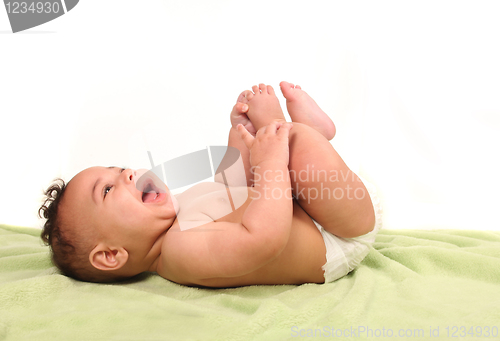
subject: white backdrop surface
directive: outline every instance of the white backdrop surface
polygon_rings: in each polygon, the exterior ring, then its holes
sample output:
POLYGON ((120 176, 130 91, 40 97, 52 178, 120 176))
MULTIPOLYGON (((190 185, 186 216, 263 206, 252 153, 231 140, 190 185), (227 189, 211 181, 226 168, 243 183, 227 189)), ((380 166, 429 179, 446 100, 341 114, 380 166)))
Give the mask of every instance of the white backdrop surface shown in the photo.
POLYGON ((70 178, 84 168, 95 165, 149 168, 148 149, 157 163, 212 145, 226 145, 230 110, 240 92, 262 81, 277 88, 280 81, 285 80, 300 84, 336 122, 337 134, 332 143, 352 169, 376 185, 384 202, 385 228, 450 228, 484 230, 500 230, 497 210, 499 205, 500 89, 500 3, 493 1, 470 2, 424 1, 413 2, 387 1, 180 1, 82 0, 71 12, 51 22, 24 32, 12 34, 6 12, 0 7, 0 110, 2 131, 0 135, 2 194, 0 201, 0 223, 40 227, 36 214, 42 199, 42 191, 56 177, 70 178))

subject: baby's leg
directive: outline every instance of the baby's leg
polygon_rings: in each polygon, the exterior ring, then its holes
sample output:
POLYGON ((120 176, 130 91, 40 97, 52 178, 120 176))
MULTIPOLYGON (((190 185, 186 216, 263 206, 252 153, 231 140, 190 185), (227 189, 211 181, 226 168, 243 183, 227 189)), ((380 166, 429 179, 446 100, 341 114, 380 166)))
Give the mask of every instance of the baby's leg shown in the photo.
POLYGON ((326 230, 339 237, 350 238, 366 234, 373 229, 375 222, 374 209, 368 191, 357 175, 351 171, 327 139, 315 129, 300 123, 294 123, 289 140, 290 160, 289 164, 290 176, 293 193, 301 207, 326 230))
MULTIPOLYGON (((326 230, 340 237, 350 238, 365 234, 372 230, 375 220, 373 207, 368 193, 364 185, 359 179, 347 166, 326 138, 321 133, 307 125, 295 122, 289 138, 290 156, 289 166, 292 189, 297 200, 301 207, 326 230)), ((284 120, 279 103, 273 92, 264 91, 269 88, 261 83, 259 90, 248 102, 249 107, 248 116, 257 130, 262 126, 277 120, 284 120)), ((293 105, 305 112, 321 110, 312 99, 300 89, 294 88, 294 91, 301 91, 300 96, 295 96, 293 105)), ((322 111, 312 115, 326 115, 322 111)))

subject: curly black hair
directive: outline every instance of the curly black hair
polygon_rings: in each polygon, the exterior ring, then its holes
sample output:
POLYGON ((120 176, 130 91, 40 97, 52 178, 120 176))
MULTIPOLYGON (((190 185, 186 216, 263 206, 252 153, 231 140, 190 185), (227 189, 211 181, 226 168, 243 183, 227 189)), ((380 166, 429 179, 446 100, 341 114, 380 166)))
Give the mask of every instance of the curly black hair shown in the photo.
POLYGON ((44 193, 46 197, 44 202, 38 211, 39 218, 46 218, 41 234, 41 238, 46 245, 50 246, 52 261, 61 271, 65 275, 81 281, 96 282, 109 282, 121 279, 111 273, 102 271, 94 268, 90 263, 88 256, 90 252, 88 245, 82 240, 63 223, 58 215, 60 204, 63 198, 68 184, 63 179, 57 178, 54 182, 44 193))

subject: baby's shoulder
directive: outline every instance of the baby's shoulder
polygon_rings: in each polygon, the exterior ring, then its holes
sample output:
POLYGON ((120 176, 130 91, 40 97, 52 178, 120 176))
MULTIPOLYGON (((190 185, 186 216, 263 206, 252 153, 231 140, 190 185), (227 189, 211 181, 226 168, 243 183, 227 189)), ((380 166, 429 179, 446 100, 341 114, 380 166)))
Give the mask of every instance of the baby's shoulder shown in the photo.
POLYGON ((157 271, 161 276, 177 283, 189 285, 193 284, 195 279, 205 272, 210 258, 205 255, 209 254, 207 247, 207 238, 214 230, 214 222, 206 217, 201 216, 199 217, 194 217, 193 220, 185 220, 180 225, 178 221, 174 223, 166 233, 163 239, 161 248, 160 261, 157 271))

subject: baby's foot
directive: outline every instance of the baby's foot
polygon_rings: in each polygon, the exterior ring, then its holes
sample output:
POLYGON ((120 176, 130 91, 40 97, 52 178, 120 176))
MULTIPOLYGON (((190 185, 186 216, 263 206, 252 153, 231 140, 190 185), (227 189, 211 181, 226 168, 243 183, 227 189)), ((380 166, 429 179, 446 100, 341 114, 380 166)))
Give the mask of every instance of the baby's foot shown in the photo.
POLYGON ((280 83, 281 90, 286 100, 288 112, 293 122, 303 123, 313 128, 319 132, 329 140, 330 140, 335 136, 336 130, 335 125, 329 117, 306 92, 302 90, 300 86, 295 86, 292 84, 284 81, 280 83))
POLYGON ((249 98, 247 98, 254 95, 250 90, 244 90, 239 96, 236 103, 233 108, 231 112, 230 117, 232 127, 237 128, 238 124, 242 124, 246 129, 249 133, 255 136, 256 132, 255 128, 250 120, 247 115, 249 98))
POLYGON ((262 127, 266 126, 275 121, 279 121, 286 122, 285 118, 278 99, 275 94, 274 90, 270 85, 260 84, 257 86, 252 86, 253 93, 247 95, 249 108, 247 114, 254 127, 258 130, 262 127))

